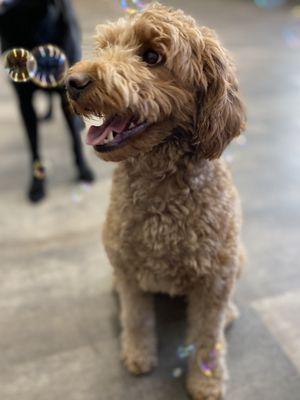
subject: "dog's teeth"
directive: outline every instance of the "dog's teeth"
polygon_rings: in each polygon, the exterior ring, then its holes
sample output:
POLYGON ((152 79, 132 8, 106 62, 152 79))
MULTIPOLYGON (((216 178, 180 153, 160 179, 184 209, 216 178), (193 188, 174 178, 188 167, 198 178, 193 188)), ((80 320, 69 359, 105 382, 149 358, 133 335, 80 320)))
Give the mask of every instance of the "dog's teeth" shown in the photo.
POLYGON ((136 125, 132 122, 131 121, 129 128, 130 129, 134 128, 135 126, 136 125))
POLYGON ((112 131, 110 131, 110 132, 107 139, 108 141, 109 142, 113 140, 114 138, 112 131))

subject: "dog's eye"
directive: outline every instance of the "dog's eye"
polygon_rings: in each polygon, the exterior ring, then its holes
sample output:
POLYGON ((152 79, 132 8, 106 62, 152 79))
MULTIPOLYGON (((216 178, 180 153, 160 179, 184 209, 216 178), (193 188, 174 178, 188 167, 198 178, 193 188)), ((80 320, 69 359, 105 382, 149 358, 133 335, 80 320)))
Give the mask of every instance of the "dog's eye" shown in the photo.
POLYGON ((153 50, 147 50, 143 55, 142 57, 144 62, 145 62, 150 65, 156 65, 161 62, 162 58, 162 56, 155 51, 153 50))

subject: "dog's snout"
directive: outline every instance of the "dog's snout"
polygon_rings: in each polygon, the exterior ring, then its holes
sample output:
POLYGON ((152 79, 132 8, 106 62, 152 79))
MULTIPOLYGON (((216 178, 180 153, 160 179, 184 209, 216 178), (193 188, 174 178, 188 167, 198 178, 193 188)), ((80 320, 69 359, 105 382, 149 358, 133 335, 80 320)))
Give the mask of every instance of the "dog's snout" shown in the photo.
POLYGON ((66 87, 69 94, 72 99, 74 100, 78 99, 81 93, 86 90, 89 85, 90 85, 92 81, 91 77, 87 74, 83 73, 73 73, 67 78, 66 83, 66 87))

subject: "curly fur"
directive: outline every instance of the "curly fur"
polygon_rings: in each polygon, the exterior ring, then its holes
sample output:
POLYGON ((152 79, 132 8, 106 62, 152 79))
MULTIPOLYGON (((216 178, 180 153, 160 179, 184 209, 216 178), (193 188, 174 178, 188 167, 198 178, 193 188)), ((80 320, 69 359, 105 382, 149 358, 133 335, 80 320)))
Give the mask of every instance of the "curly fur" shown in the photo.
POLYGON ((197 25, 195 20, 182 12, 155 3, 142 14, 98 27, 95 59, 83 61, 72 68, 70 74, 84 72, 93 79, 93 83, 73 105, 76 111, 87 116, 131 112, 153 123, 145 132, 128 140, 125 146, 110 152, 97 154, 104 160, 119 161, 113 180, 111 199, 103 235, 104 245, 116 276, 116 283, 121 302, 122 340, 122 357, 129 370, 136 374, 149 372, 157 363, 153 293, 163 292, 172 296, 186 295, 188 303, 188 325, 187 342, 195 344, 196 352, 190 359, 187 380, 188 391, 195 400, 218 399, 223 395, 226 377, 224 327, 235 318, 236 311, 231 301, 234 286, 242 264, 242 247, 240 239, 241 215, 239 198, 227 166, 219 157, 227 145, 244 129, 245 117, 232 61, 212 30, 197 25), (205 376, 198 366, 219 341, 224 344, 212 377, 205 376), (140 57, 149 47, 164 56, 161 64, 150 68, 140 57))

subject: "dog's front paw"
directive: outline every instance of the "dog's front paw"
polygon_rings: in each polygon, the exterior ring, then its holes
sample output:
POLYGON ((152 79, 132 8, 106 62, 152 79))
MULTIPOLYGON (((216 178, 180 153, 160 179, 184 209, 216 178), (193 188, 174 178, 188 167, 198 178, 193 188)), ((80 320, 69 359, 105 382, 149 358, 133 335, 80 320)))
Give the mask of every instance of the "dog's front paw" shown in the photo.
POLYGON ((130 372, 135 375, 140 375, 148 373, 152 371, 156 367, 157 363, 157 355, 144 349, 132 348, 131 349, 127 348, 122 351, 121 357, 125 365, 130 372))
POLYGON ((224 397, 226 385, 225 384, 228 378, 226 366, 223 358, 220 357, 217 364, 215 368, 211 370, 207 369, 200 368, 198 363, 192 363, 187 377, 187 389, 193 400, 219 400, 224 397))
POLYGON ((203 377, 205 378, 196 379, 189 377, 187 383, 187 389, 190 395, 193 400, 220 400, 223 398, 225 391, 225 386, 223 382, 217 379, 209 378, 203 377))

